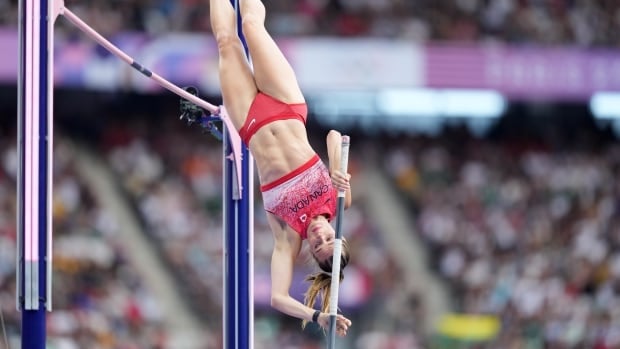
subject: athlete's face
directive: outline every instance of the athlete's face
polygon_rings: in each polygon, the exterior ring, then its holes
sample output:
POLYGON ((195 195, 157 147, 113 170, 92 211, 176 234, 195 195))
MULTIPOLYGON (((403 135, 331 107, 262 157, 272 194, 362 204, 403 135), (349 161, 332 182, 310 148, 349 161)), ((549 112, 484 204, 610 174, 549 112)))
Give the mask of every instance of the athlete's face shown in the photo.
POLYGON ((316 220, 309 225, 307 233, 307 240, 311 251, 315 258, 321 261, 327 260, 328 258, 332 258, 333 254, 333 248, 335 232, 332 226, 325 220, 316 220))

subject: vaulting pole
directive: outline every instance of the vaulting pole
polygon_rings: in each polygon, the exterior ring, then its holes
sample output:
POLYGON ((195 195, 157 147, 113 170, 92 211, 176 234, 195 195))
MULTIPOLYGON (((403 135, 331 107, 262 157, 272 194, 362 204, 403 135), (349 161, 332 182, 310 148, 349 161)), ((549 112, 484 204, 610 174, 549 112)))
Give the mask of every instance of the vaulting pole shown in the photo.
MULTIPOLYGON (((342 226, 344 211, 346 192, 345 190, 338 190, 336 225, 332 265, 332 269, 330 295, 330 305, 329 309, 330 319, 330 323, 328 349, 336 349, 336 327, 337 321, 339 292, 342 245, 342 226)), ((340 168, 342 172, 346 174, 348 170, 348 161, 350 142, 349 136, 342 136, 341 155, 341 161, 340 168)))

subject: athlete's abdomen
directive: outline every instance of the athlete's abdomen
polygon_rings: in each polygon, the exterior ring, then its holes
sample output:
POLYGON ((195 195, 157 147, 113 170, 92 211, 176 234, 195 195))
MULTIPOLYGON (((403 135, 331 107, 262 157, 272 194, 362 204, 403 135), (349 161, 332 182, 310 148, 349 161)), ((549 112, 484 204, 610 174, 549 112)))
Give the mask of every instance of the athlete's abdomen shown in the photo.
POLYGON ((308 141, 305 125, 297 120, 281 120, 264 126, 254 134, 250 142, 250 149, 254 157, 259 175, 262 183, 267 183, 284 175, 297 168, 310 159, 315 153, 308 141))

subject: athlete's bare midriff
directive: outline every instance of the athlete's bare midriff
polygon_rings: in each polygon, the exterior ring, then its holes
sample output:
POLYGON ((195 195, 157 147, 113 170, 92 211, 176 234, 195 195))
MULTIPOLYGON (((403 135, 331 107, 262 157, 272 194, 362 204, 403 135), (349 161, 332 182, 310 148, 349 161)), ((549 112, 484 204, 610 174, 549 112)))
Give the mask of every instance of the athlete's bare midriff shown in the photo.
POLYGON ((305 125, 301 122, 297 120, 280 120, 282 121, 273 122, 260 128, 251 139, 249 146, 256 163, 258 173, 262 184, 271 182, 278 179, 299 167, 309 160, 315 153, 308 141, 305 125))

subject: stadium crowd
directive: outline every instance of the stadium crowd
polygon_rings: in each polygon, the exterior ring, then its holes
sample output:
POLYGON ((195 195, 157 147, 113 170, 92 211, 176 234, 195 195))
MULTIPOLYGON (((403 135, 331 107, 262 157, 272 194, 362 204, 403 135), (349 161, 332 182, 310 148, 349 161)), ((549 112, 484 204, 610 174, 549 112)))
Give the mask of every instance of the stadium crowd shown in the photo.
MULTIPOLYGON (((497 315, 503 325, 499 336, 481 348, 579 348, 611 349, 620 347, 620 159, 620 148, 615 144, 593 151, 574 149, 560 151, 547 147, 528 148, 481 139, 414 137, 387 144, 384 167, 406 199, 417 225, 411 231, 424 237, 434 268, 448 283, 458 310, 468 313, 497 315)), ((191 303, 209 326, 220 327, 222 262, 221 145, 209 137, 166 124, 157 126, 169 130, 164 137, 141 120, 107 125, 100 147, 143 221, 145 231, 150 235, 191 303)), ((410 0, 274 0, 265 2, 269 9, 268 26, 278 36, 380 37, 428 42, 451 41, 616 47, 620 42, 620 1, 560 0, 410 0)), ((71 146, 58 137, 54 205, 54 308, 49 335, 58 348, 165 348, 166 333, 156 301, 126 258, 121 238, 122 230, 100 206, 74 170, 71 146), (84 254, 83 244, 97 247, 84 254)), ((382 306, 388 290, 398 289, 400 273, 378 239, 384 233, 369 220, 361 197, 347 217, 346 228, 356 255, 363 255, 346 271, 346 278, 371 282, 364 294, 351 294, 365 303, 364 312, 384 314, 384 319, 401 333, 387 335, 365 332, 370 323, 358 327, 356 348, 415 348, 410 321, 403 325, 398 319, 415 317, 416 309, 382 306)), ((208 1, 138 0, 65 0, 66 5, 108 38, 120 32, 139 31, 155 36, 171 32, 209 32, 208 1)), ((0 303, 11 337, 20 334, 19 314, 14 310, 15 270, 15 141, 2 136, 0 179, 0 303)), ((273 331, 260 331, 257 340, 267 348, 304 343, 306 349, 319 348, 321 334, 301 333, 298 327, 259 308, 257 324, 273 331)), ((257 194, 255 237, 256 268, 259 274, 268 269, 271 238, 257 194)), ((0 26, 15 27, 17 19, 17 0, 0 0, 0 26)), ((76 31, 64 20, 58 21, 59 35, 70 35, 76 31)), ((350 307, 354 317, 365 318, 355 306, 350 307)), ((353 153, 353 172, 360 155, 353 153)))
POLYGON ((586 348, 607 349, 620 347, 620 171, 620 148, 617 142, 595 149, 571 145, 555 148, 543 143, 532 147, 528 140, 499 142, 445 135, 435 138, 409 138, 390 147, 384 166, 410 205, 416 221, 415 232, 424 238, 437 271, 450 284, 457 309, 467 314, 490 314, 498 317, 503 325, 500 336, 481 348, 586 348))
MULTIPOLYGON (((166 348, 167 332, 162 321, 164 315, 152 293, 144 284, 140 275, 127 258, 131 251, 127 251, 123 242, 123 230, 114 217, 99 204, 75 169, 73 146, 67 139, 58 137, 55 149, 53 212, 53 312, 49 313, 47 330, 48 342, 51 347, 66 349, 91 348, 95 349, 118 348, 128 349, 139 348, 166 348)), ((0 347, 4 347, 4 339, 8 339, 12 347, 18 347, 21 330, 21 314, 15 310, 16 230, 16 179, 18 164, 16 143, 13 137, 1 137, 0 144, 2 165, 0 169, 0 305, 4 321, 2 325, 8 336, 1 341, 0 347)))
MULTIPOLYGON (((273 0, 264 2, 270 12, 267 25, 275 35, 332 36, 359 37, 363 36, 411 39, 421 41, 432 40, 470 42, 485 41, 530 44, 564 44, 584 46, 617 46, 620 42, 620 35, 617 29, 620 25, 620 2, 612 0, 593 1, 587 0, 557 0, 549 1, 527 0, 410 0, 303 0, 299 1, 273 0)), ((95 0, 65 0, 66 5, 102 34, 110 36, 122 31, 139 31, 157 35, 178 31, 210 32, 208 17, 208 1, 184 0, 117 0, 113 1, 95 0)), ((0 24, 15 25, 17 20, 17 0, 0 0, 0 24)), ((58 27, 73 32, 65 21, 59 21, 58 27)))

